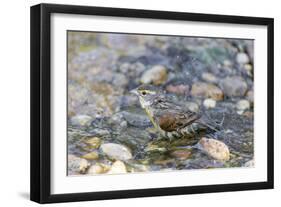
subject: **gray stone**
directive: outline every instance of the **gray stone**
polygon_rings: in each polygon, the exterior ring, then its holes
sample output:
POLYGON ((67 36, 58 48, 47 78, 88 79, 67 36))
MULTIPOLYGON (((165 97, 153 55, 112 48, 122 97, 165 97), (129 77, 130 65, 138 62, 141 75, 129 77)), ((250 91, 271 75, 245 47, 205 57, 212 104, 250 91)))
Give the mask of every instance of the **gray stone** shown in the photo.
POLYGON ((248 55, 245 53, 244 53, 240 52, 242 53, 238 53, 236 57, 236 61, 240 64, 245 64, 249 63, 250 60, 249 59, 248 55))
POLYGON ((70 119, 72 125, 77 126, 89 126, 91 123, 92 119, 93 118, 87 115, 77 115, 75 116, 70 119))
POLYGON ((117 160, 128 160, 132 159, 132 155, 129 149, 125 146, 120 144, 110 143, 104 143, 106 144, 102 144, 100 148, 104 154, 106 154, 109 158, 117 160))
POLYGON ((230 76, 232 77, 227 77, 221 81, 221 87, 223 90, 225 95, 229 96, 230 97, 244 96, 247 90, 247 84, 243 78, 239 76, 230 76))
POLYGON ((213 83, 217 83, 218 80, 216 76, 211 73, 205 72, 202 74, 202 79, 207 82, 213 83))

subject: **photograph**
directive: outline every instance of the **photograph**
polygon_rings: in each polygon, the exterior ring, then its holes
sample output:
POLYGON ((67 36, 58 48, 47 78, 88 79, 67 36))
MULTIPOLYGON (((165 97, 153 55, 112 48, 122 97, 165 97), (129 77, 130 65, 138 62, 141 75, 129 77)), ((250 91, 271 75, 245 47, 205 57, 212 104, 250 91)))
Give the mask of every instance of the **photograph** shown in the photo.
POLYGON ((91 176, 133 173, 148 173, 178 171, 213 170, 223 170, 229 168, 255 168, 255 163, 254 147, 255 143, 254 130, 254 68, 255 64, 254 53, 254 39, 225 38, 219 37, 182 36, 158 34, 119 33, 96 31, 67 30, 66 34, 67 48, 67 107, 67 176, 91 176))

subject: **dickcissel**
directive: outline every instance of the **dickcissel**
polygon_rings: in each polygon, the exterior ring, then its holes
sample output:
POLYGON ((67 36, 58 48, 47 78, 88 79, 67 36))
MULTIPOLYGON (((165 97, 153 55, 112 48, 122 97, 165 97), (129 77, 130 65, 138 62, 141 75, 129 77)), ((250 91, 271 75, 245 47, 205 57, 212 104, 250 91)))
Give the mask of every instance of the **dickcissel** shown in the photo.
POLYGON ((141 107, 145 110, 147 115, 154 126, 161 135, 170 139, 184 137, 189 136, 187 137, 193 136, 204 130, 210 129, 216 131, 217 131, 216 127, 211 126, 203 121, 200 114, 189 110, 179 104, 173 102, 167 98, 165 93, 152 85, 142 85, 130 92, 138 96, 141 107))

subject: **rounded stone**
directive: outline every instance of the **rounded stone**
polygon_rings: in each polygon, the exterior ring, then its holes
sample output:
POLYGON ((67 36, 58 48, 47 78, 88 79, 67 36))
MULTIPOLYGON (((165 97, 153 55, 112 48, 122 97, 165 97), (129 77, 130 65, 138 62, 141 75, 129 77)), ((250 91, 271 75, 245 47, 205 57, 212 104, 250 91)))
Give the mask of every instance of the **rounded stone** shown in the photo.
POLYGON ((217 77, 211 73, 205 72, 204 72, 201 77, 202 77, 203 80, 207 82, 214 83, 218 82, 217 81, 217 77))
POLYGON ((70 175, 74 175, 82 173, 82 174, 86 172, 87 168, 90 166, 89 162, 85 159, 77 157, 78 156, 73 155, 69 154, 71 155, 68 155, 68 172, 70 175))
POLYGON ((88 160, 95 160, 99 158, 99 156, 97 152, 93 151, 93 152, 88 153, 80 157, 88 160))
POLYGON ((146 70, 142 75, 140 81, 144 84, 151 84, 151 83, 155 85, 159 85, 164 83, 165 82, 166 82, 168 76, 167 75, 167 70, 164 66, 160 65, 155 65, 150 69, 146 70))
POLYGON ((97 163, 93 165, 88 169, 87 173, 90 174, 100 174, 108 172, 110 168, 111 167, 100 163, 97 163))
POLYGON ((239 53, 238 53, 236 57, 236 61, 240 64, 245 64, 249 63, 250 60, 249 59, 248 55, 245 53, 241 52, 239 53))
POLYGON ((192 84, 191 95, 196 97, 211 98, 218 101, 218 100, 222 100, 224 95, 221 89, 215 85, 210 83, 199 82, 192 84))
POLYGON ((240 111, 244 111, 250 108, 250 102, 247 100, 243 100, 245 99, 238 101, 236 105, 236 108, 240 111))
POLYGON ((213 158, 217 160, 226 161, 230 159, 230 153, 228 147, 224 143, 220 141, 215 139, 208 138, 202 137, 198 143, 199 149, 200 149, 208 155, 213 158))
POLYGON ((118 160, 114 162, 111 167, 109 171, 108 170, 108 174, 120 174, 127 173, 127 170, 125 164, 121 161, 118 160))
POLYGON ((196 113, 199 112, 199 107, 197 103, 191 102, 186 102, 186 104, 185 104, 187 108, 191 111, 196 112, 196 113))
POLYGON ((249 90, 246 95, 247 100, 251 102, 249 103, 253 103, 254 101, 254 94, 253 90, 249 90))
POLYGON ((230 97, 235 97, 244 96, 247 90, 247 84, 243 78, 239 76, 230 76, 228 77, 227 77, 222 80, 220 85, 224 92, 224 94, 230 97))
POLYGON ((93 118, 87 115, 77 115, 75 116, 70 119, 71 124, 77 126, 89 126, 91 123, 92 119, 93 118))
POLYGON ((177 85, 168 85, 166 88, 167 91, 171 93, 174 93, 180 95, 187 95, 189 92, 189 85, 181 84, 177 85))
POLYGON ((212 99, 205 99, 203 103, 204 107, 208 109, 210 108, 214 108, 216 105, 216 101, 212 99))
POLYGON ((132 159, 132 155, 130 151, 126 146, 118 144, 112 143, 104 143, 106 144, 102 144, 100 148, 104 154, 106 154, 109 158, 117 160, 127 160, 132 159))
POLYGON ((90 145, 90 147, 96 149, 97 147, 98 149, 101 143, 101 139, 97 137, 93 137, 91 138, 90 138, 84 141, 86 144, 90 145))

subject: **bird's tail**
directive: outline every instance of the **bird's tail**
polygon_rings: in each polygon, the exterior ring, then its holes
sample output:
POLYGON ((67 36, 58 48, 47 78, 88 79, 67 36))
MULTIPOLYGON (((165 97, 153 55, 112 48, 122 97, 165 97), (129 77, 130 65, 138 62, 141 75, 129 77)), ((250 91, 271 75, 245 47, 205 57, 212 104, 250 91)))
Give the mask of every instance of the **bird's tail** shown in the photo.
POLYGON ((223 129, 224 115, 223 116, 223 117, 221 121, 219 122, 221 123, 218 123, 212 120, 210 117, 202 119, 197 120, 196 123, 197 123, 210 129, 217 132, 222 130, 223 129))

